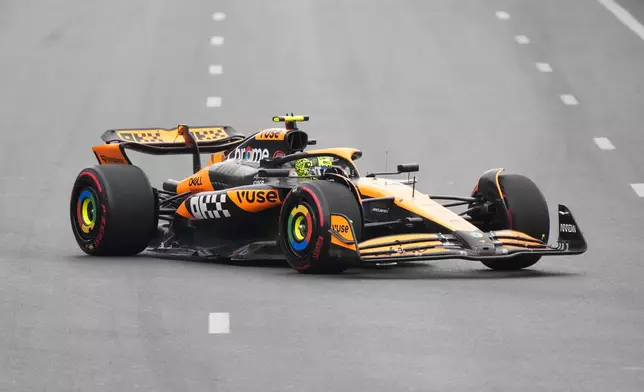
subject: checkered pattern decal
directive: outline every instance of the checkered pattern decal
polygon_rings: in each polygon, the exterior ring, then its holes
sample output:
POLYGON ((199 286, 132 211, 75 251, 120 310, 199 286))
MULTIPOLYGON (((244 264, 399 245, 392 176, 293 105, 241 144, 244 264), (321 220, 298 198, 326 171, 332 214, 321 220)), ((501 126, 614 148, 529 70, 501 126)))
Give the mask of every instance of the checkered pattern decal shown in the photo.
POLYGON ((195 129, 191 130, 195 137, 197 141, 212 141, 224 139, 228 136, 225 131, 221 128, 216 128, 212 129, 195 129))
POLYGON ((199 220, 228 218, 231 216, 228 210, 224 208, 226 201, 226 193, 218 194, 212 193, 194 196, 190 200, 190 211, 195 218, 199 220))
MULTIPOLYGON (((134 142, 146 144, 169 144, 184 143, 184 136, 179 136, 177 128, 170 130, 161 129, 121 130, 116 130, 116 133, 120 140, 130 142, 134 142)), ((223 127, 197 127, 195 128, 190 128, 190 132, 198 142, 209 142, 221 140, 228 138, 228 135, 223 127)))
POLYGON ((142 143, 163 143, 164 141, 159 131, 152 131, 148 132, 142 131, 136 132, 120 132, 118 133, 121 139, 127 141, 142 143))

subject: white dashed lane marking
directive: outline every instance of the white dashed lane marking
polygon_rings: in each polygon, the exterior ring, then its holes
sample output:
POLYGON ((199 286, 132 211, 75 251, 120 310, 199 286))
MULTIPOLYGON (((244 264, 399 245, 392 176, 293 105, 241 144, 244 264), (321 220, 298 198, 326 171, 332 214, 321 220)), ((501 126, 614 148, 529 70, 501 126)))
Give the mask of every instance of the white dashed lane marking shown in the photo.
POLYGON ((541 72, 552 72, 553 70, 550 64, 542 62, 537 62, 536 65, 537 69, 541 72))
POLYGON ((224 42, 224 37, 220 36, 212 36, 210 40, 211 45, 216 46, 222 45, 224 42))
POLYGON ((631 186, 635 192, 639 197, 644 197, 644 183, 634 183, 636 184, 631 184, 631 186))
POLYGON ((224 13, 220 12, 215 12, 214 14, 213 12, 212 19, 215 21, 221 21, 225 19, 226 17, 226 15, 224 13))
POLYGON ((567 105, 573 106, 578 105, 579 102, 578 101, 573 95, 569 94, 562 94, 560 97, 563 103, 567 105))
POLYGON ((207 99, 206 106, 209 107, 220 107, 222 104, 222 98, 220 97, 208 97, 207 99))
POLYGON ((528 37, 524 35, 516 35, 515 37, 515 41, 520 44, 526 44, 530 43, 530 41, 528 37))
POLYGON ((211 75, 215 75, 222 74, 223 70, 222 66, 220 65, 210 65, 209 68, 209 72, 211 75))
POLYGON ((208 329, 210 334, 226 334, 230 333, 230 317, 229 313, 209 313, 209 318, 208 329))
POLYGON ((609 139, 605 137, 596 137, 598 138, 594 138, 594 141, 600 149, 605 150, 613 150, 616 148, 615 147, 609 139))
POLYGON ((607 9, 619 20, 643 40, 644 40, 644 26, 636 19, 625 9, 613 0, 599 0, 597 1, 607 9))
POLYGON ((497 11, 496 14, 497 18, 501 20, 506 20, 510 19, 510 15, 506 12, 502 11, 497 11))

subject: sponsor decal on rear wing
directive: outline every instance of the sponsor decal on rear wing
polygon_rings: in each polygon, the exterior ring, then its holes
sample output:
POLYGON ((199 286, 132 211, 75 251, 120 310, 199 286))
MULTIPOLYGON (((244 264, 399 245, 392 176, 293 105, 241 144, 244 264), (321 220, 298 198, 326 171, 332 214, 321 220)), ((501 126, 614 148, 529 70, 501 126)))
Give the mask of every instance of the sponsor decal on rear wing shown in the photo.
MULTIPOLYGON (((106 131, 101 137, 106 143, 127 142, 160 146, 173 146, 185 144, 186 140, 177 127, 172 129, 148 128, 150 129, 114 129, 106 131)), ((190 127, 189 130, 196 142, 200 145, 212 145, 238 138, 243 136, 230 126, 203 126, 201 127, 190 127)))

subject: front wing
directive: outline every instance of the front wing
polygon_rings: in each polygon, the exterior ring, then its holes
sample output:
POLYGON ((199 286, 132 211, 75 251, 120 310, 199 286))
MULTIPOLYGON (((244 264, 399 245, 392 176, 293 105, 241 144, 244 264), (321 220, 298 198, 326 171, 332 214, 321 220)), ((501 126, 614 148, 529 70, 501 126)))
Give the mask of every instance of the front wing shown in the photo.
MULTIPOLYGON (((387 265, 393 263, 445 259, 463 259, 476 260, 512 258, 524 254, 542 255, 546 256, 582 254, 587 250, 587 245, 582 233, 568 208, 559 204, 558 214, 559 218, 559 238, 555 244, 546 244, 541 240, 520 232, 512 230, 491 231, 487 233, 479 232, 465 232, 449 234, 432 233, 422 234, 402 234, 376 238, 356 244, 352 235, 342 234, 330 229, 334 251, 340 256, 347 257, 355 256, 364 264, 387 265)), ((354 233, 351 221, 346 220, 354 233)), ((339 216, 341 220, 347 217, 339 216)))

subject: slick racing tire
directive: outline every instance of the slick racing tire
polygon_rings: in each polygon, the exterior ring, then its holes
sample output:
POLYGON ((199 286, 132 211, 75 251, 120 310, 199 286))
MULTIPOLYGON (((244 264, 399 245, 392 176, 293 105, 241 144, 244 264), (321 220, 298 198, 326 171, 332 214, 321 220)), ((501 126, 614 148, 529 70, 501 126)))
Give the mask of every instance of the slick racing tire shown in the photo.
POLYGON ((87 168, 80 172, 73 186, 70 203, 70 214, 72 230, 79 246, 86 254, 100 256, 124 256, 138 254, 145 249, 154 236, 158 220, 156 197, 148 179, 144 172, 138 167, 130 165, 119 165, 115 164, 87 168))
MULTIPOLYGON (((550 226, 549 210, 545 198, 534 182, 525 176, 514 174, 501 174, 499 178, 499 183, 502 189, 509 212, 510 218, 506 225, 500 229, 509 229, 519 231, 541 240, 548 242, 550 226)), ((542 256, 525 254, 506 259, 493 259, 481 261, 486 267, 496 270, 517 270, 529 267, 538 262, 542 256)))
POLYGON ((356 243, 362 238, 362 213, 357 199, 346 185, 341 183, 321 180, 304 183, 293 188, 284 201, 280 215, 279 226, 279 242, 286 259, 291 267, 301 273, 318 274, 336 274, 345 271, 350 265, 350 260, 330 255, 331 240, 330 227, 331 213, 342 214, 352 221, 356 243))

